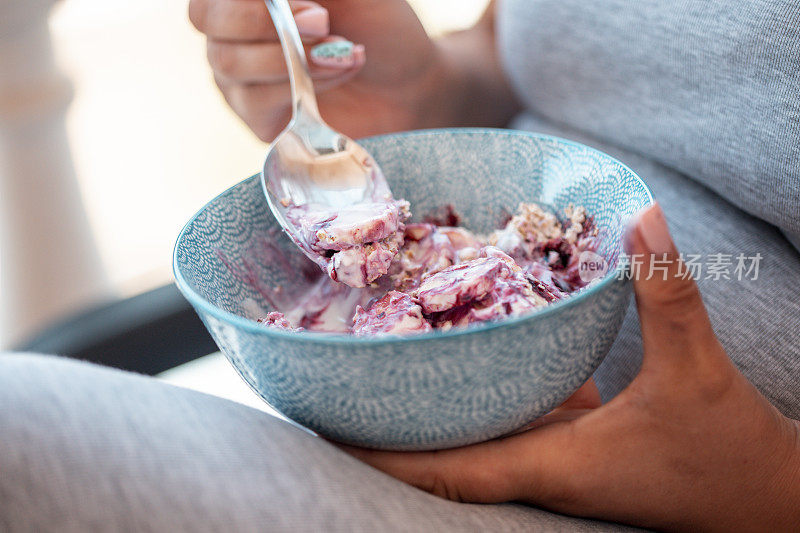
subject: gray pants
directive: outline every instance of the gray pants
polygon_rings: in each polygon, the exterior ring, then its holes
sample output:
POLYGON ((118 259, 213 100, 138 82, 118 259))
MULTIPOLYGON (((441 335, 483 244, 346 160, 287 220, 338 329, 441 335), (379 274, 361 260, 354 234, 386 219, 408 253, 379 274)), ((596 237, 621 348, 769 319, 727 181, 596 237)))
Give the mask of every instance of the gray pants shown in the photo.
POLYGON ((620 530, 620 526, 565 517, 522 505, 471 505, 445 501, 403 484, 359 462, 329 444, 263 412, 216 397, 168 385, 154 379, 61 358, 30 355, 0 354, 0 531, 358 531, 541 530, 596 531, 620 530))

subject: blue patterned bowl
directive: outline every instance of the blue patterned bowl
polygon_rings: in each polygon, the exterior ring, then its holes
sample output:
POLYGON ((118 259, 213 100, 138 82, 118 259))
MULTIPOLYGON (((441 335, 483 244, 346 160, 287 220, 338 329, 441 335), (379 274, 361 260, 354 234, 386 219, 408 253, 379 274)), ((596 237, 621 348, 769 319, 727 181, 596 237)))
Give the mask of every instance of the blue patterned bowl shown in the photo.
POLYGON ((632 291, 620 258, 624 225, 633 214, 653 201, 648 188, 631 170, 605 154, 579 144, 548 136, 504 130, 457 129, 413 132, 363 139, 363 145, 378 160, 396 196, 410 201, 416 220, 447 203, 453 205, 467 228, 482 233, 497 228, 521 201, 534 201, 561 210, 569 204, 584 205, 593 216, 603 238, 599 251, 612 266, 608 275, 576 295, 526 316, 455 330, 398 338, 361 338, 312 332, 290 333, 265 327, 254 321, 271 310, 277 293, 273 288, 309 272, 310 263, 284 235, 278 233, 257 177, 248 178, 211 201, 185 226, 177 241, 173 265, 179 288, 195 308, 221 349, 244 379, 266 402, 295 422, 332 439, 359 446, 400 450, 442 449, 486 440, 511 432, 556 407, 592 375, 616 339, 632 291))

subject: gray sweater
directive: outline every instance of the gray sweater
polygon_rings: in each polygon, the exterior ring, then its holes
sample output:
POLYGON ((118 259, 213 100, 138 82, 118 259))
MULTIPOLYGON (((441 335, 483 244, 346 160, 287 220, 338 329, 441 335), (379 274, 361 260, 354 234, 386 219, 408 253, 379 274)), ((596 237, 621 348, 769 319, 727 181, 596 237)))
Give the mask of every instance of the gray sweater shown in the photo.
MULTIPOLYGON (((632 166, 651 187, 667 215, 677 243, 685 254, 700 254, 705 269, 699 283, 718 336, 737 365, 784 413, 800 419, 800 256, 785 237, 800 245, 800 2, 785 0, 603 0, 501 0, 497 21, 500 52, 509 79, 528 111, 515 120, 514 127, 556 134, 597 146, 632 166), (738 280, 733 274, 737 256, 760 256, 758 278, 738 280), (708 270, 717 253, 730 262, 730 279, 718 278, 708 270)), ((642 355, 636 315, 632 308, 616 345, 597 376, 606 399, 619 391, 636 373, 642 355)))

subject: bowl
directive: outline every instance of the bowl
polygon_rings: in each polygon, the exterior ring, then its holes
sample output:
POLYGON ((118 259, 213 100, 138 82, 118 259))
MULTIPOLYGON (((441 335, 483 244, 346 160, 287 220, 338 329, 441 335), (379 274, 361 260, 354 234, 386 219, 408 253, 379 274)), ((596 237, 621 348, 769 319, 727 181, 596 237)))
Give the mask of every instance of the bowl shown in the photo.
POLYGON ((491 439, 516 430, 560 404, 595 372, 619 332, 632 292, 622 249, 624 227, 632 215, 653 202, 649 189, 637 175, 612 157, 583 145, 550 136, 507 130, 479 129, 445 129, 385 135, 360 140, 379 162, 396 197, 410 200, 415 220, 451 204, 466 227, 481 234, 500 227, 521 201, 536 202, 560 211, 570 204, 585 206, 600 231, 599 255, 607 262, 608 274, 574 295, 527 315, 445 332, 438 331, 403 337, 357 337, 315 332, 291 333, 263 326, 255 321, 294 297, 285 287, 320 274, 319 270, 282 234, 268 207, 257 175, 245 180, 213 199, 188 222, 178 238, 174 255, 174 271, 178 287, 196 310, 220 348, 246 382, 271 406, 298 424, 328 438, 348 444, 379 449, 408 450, 444 449, 491 439))

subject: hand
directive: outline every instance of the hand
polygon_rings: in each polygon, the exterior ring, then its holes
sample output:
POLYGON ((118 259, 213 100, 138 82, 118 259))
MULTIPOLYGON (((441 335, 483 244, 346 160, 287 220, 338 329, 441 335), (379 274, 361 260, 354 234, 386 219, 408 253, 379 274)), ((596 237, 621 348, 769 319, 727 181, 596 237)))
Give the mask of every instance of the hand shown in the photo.
MULTIPOLYGON (((333 0, 319 3, 295 0, 289 1, 307 51, 324 41, 347 39, 355 43, 352 56, 335 66, 308 57, 322 115, 331 126, 351 136, 356 137, 382 132, 448 124, 455 121, 458 83, 439 48, 434 44, 405 0, 333 0)), ((270 141, 281 131, 290 117, 290 91, 280 44, 263 0, 190 0, 189 15, 192 23, 208 37, 208 57, 217 83, 231 107, 263 141, 270 141)))
POLYGON ((680 276, 684 271, 659 206, 655 206, 641 214, 628 233, 628 251, 645 256, 641 273, 634 282, 645 353, 640 373, 624 391, 602 407, 590 382, 563 406, 536 423, 537 428, 517 435, 462 448, 435 452, 401 453, 344 448, 355 456, 404 481, 445 498, 473 502, 521 501, 564 513, 662 529, 787 530, 800 525, 800 425, 780 414, 733 365, 715 336, 695 282, 680 276), (652 256, 671 259, 667 277, 657 275, 645 280, 652 256))

